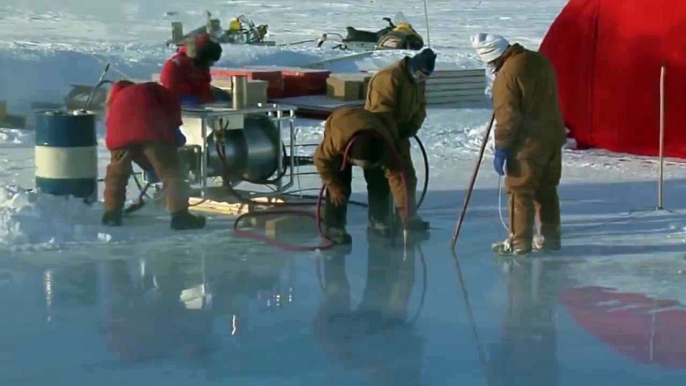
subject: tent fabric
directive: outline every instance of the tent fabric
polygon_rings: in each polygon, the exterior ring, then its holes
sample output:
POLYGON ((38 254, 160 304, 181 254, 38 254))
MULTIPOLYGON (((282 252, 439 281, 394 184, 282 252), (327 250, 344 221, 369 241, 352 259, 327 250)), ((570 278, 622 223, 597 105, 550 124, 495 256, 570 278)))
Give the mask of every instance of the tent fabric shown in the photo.
POLYGON ((666 102, 665 118, 665 154, 671 157, 686 158, 686 130, 682 127, 686 120, 686 70, 686 3, 667 0, 570 0, 549 30, 539 50, 552 61, 557 73, 561 106, 567 126, 581 148, 601 148, 617 152, 653 156, 658 154, 660 118, 660 75, 662 63, 666 66, 665 91, 666 102))

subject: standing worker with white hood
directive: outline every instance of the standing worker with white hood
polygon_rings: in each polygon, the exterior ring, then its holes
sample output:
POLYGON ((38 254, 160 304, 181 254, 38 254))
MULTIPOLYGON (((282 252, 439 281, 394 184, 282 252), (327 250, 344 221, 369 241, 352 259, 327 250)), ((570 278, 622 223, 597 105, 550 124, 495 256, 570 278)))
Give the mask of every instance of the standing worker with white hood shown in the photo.
POLYGON ((534 249, 548 251, 561 249, 560 208, 557 190, 561 176, 561 148, 566 142, 566 133, 559 105, 555 70, 550 62, 543 54, 528 50, 518 44, 511 44, 500 35, 479 33, 471 38, 471 42, 480 57, 496 74, 492 91, 496 124, 495 131, 495 152, 494 167, 500 176, 507 174, 505 182, 509 199, 510 233, 508 240, 493 245, 493 251, 505 255, 526 255, 534 249), (534 226, 536 216, 539 222, 539 233, 534 240, 534 226))

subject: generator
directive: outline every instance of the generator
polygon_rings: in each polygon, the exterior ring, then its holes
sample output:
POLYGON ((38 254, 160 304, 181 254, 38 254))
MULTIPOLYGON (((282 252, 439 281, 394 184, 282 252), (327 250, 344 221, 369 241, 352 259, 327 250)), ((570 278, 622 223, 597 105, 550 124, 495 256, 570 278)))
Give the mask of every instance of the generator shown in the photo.
MULTIPOLYGON (((182 168, 189 183, 195 186, 194 192, 201 198, 208 198, 208 191, 212 188, 209 184, 210 180, 221 180, 221 186, 234 187, 243 182, 260 185, 273 185, 271 194, 277 196, 286 192, 294 183, 294 172, 292 167, 287 175, 288 165, 295 165, 294 158, 296 144, 294 123, 295 119, 295 108, 273 104, 260 104, 256 106, 246 106, 235 108, 217 105, 206 105, 196 108, 183 108, 181 130, 187 140, 186 145, 178 150, 182 168), (286 150, 282 134, 285 125, 288 131, 290 155, 286 150)), ((213 200, 219 198, 213 193, 213 200)))

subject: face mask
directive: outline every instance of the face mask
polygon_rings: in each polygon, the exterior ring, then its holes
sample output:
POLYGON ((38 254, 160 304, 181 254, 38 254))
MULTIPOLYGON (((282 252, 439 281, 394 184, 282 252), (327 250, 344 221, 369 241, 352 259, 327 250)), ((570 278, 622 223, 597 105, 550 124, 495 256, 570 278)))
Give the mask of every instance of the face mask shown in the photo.
POLYGON ((412 72, 412 78, 415 83, 420 83, 425 82, 428 76, 427 74, 420 70, 417 70, 412 72))

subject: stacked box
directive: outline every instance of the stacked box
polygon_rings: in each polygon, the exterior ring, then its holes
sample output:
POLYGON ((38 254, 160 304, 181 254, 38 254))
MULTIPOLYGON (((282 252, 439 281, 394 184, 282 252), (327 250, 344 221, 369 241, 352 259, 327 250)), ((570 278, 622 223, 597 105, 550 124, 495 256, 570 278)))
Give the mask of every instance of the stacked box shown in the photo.
POLYGON ((369 83, 371 79, 371 75, 363 73, 333 73, 327 81, 327 95, 340 100, 351 100, 366 99, 369 83))
POLYGON ((358 81, 331 76, 331 77, 327 79, 327 96, 340 100, 345 101, 358 100, 360 97, 362 87, 362 83, 358 81))
POLYGON ((229 84, 231 76, 246 76, 250 80, 259 80, 268 82, 268 88, 267 90, 268 98, 281 98, 284 94, 284 81, 283 74, 277 70, 254 68, 215 68, 210 71, 213 79, 212 84, 220 87, 222 86, 216 85, 220 82, 226 82, 228 78, 229 84))

